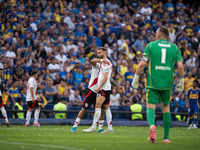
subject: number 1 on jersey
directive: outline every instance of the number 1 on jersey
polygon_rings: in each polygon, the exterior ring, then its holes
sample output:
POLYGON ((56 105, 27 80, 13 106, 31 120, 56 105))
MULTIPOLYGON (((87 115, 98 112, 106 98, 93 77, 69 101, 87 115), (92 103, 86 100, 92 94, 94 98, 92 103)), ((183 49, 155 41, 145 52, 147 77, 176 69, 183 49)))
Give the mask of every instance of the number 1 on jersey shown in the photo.
POLYGON ((161 50, 162 54, 161 59, 161 63, 164 64, 166 63, 166 48, 162 48, 161 50))

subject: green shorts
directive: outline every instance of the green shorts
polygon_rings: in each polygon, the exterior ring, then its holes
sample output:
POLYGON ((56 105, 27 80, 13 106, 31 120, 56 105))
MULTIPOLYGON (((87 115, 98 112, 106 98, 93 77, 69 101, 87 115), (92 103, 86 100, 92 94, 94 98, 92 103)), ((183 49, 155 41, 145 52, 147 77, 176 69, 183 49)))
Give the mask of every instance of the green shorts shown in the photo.
POLYGON ((172 91, 171 89, 167 90, 159 90, 151 89, 147 89, 146 92, 146 99, 147 103, 152 104, 156 104, 160 102, 161 102, 165 105, 168 105, 170 102, 172 98, 172 91))

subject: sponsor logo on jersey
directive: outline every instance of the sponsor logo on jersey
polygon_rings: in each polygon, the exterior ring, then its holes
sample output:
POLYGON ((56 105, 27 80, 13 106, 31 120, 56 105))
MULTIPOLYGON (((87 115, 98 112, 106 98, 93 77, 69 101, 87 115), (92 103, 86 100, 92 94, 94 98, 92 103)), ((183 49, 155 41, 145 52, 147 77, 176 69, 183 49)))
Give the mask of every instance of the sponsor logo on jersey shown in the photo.
POLYGON ((155 70, 165 70, 170 71, 171 69, 171 67, 159 66, 155 66, 155 70))
POLYGON ((85 107, 88 107, 88 103, 85 103, 85 107))
POLYGON ((163 47, 171 47, 171 45, 169 44, 158 43, 158 46, 163 47))

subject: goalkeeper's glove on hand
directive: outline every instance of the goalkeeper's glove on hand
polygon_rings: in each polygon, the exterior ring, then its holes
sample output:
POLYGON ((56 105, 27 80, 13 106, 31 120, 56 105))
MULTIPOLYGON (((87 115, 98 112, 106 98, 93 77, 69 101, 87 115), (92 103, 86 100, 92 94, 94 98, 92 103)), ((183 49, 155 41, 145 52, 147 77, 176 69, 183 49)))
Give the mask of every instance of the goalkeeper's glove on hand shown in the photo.
POLYGON ((139 75, 136 75, 136 73, 133 79, 132 84, 131 84, 133 88, 137 89, 139 84, 139 75))

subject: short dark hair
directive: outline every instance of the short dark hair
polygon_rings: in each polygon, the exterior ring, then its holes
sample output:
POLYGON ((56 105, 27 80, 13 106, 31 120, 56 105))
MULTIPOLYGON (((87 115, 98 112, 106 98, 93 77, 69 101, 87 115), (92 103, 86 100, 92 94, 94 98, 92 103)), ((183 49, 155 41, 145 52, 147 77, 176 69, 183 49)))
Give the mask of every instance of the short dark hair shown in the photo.
POLYGON ((99 47, 98 50, 102 49, 100 50, 105 51, 106 51, 106 48, 104 47, 99 47))
POLYGON ((36 70, 32 70, 31 72, 31 76, 32 76, 38 73, 38 71, 36 70))
POLYGON ((198 80, 196 78, 193 82, 197 83, 198 85, 198 80))
POLYGON ((24 100, 20 97, 18 97, 17 100, 18 104, 21 100, 22 101, 24 100))
POLYGON ((159 31, 163 33, 164 35, 168 37, 169 36, 169 32, 167 27, 165 26, 161 26, 159 29, 159 31))

